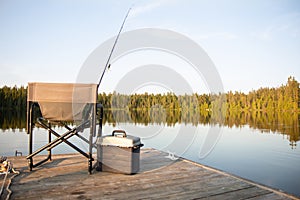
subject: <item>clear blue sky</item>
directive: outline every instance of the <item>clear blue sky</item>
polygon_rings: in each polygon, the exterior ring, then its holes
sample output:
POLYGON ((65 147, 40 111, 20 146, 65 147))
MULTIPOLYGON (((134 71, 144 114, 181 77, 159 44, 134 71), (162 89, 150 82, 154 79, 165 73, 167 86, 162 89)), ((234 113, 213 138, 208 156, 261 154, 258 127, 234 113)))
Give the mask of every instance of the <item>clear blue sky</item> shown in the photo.
MULTIPOLYGON (((276 87, 286 83, 288 77, 293 76, 300 82, 300 1, 296 0, 215 0, 192 0, 188 1, 176 0, 131 1, 121 0, 116 1, 80 0, 25 0, 0 0, 0 86, 27 85, 27 82, 41 81, 46 82, 74 82, 82 65, 91 52, 103 42, 116 34, 129 7, 134 5, 123 31, 128 31, 141 28, 160 28, 172 30, 185 35, 199 44, 214 62, 223 82, 225 90, 242 91, 246 92, 261 87, 276 87)), ((105 84, 109 85, 109 79, 105 79, 105 84)), ((103 89, 109 92, 111 88, 103 89)))

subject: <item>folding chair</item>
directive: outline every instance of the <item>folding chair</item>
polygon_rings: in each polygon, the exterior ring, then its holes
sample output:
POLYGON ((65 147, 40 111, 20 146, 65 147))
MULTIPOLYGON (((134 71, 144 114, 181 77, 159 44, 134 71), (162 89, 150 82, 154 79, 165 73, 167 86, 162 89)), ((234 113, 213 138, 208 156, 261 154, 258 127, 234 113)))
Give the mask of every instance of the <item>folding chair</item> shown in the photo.
POLYGON ((97 105, 100 109, 100 112, 98 116, 99 122, 99 129, 98 136, 101 136, 102 128, 102 124, 103 108, 97 104, 97 84, 60 83, 28 83, 27 108, 27 133, 29 136, 29 154, 27 157, 30 171, 35 167, 36 167, 51 159, 51 150, 58 145, 64 142, 65 143, 77 151, 88 159, 88 171, 90 174, 93 168, 93 163, 92 149, 96 146, 93 141, 93 140, 96 135, 96 123, 97 105), (48 143, 33 152, 33 137, 34 127, 36 124, 47 130, 48 130, 48 143), (67 139, 76 136, 88 144, 89 148, 89 152, 85 152, 67 139), (48 150, 48 156, 43 160, 35 164, 33 162, 33 157, 45 150, 48 150), (52 127, 53 124, 58 124, 66 128, 66 132, 60 134, 55 131, 52 127), (90 129, 88 139, 79 134, 86 128, 90 129), (41 116, 37 116, 36 111, 36 107, 40 109, 41 116), (71 122, 76 126, 71 128, 71 127, 67 124, 71 122), (52 139, 52 135, 56 136, 56 138, 52 139))

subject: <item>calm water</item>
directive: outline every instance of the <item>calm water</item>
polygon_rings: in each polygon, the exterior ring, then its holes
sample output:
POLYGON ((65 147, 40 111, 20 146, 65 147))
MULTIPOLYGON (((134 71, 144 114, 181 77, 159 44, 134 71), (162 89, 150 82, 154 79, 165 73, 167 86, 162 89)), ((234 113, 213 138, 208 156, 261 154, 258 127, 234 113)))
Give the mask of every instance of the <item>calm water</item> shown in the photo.
MULTIPOLYGON (((214 125, 204 124, 192 125, 191 123, 183 124, 176 123, 171 126, 163 125, 146 125, 130 123, 122 123, 113 125, 106 123, 103 129, 105 134, 110 134, 112 130, 118 128, 127 130, 131 135, 135 135, 141 138, 146 147, 150 147, 165 151, 194 161, 203 164, 222 170, 247 179, 282 190, 300 197, 300 152, 299 141, 295 142, 291 145, 289 135, 285 135, 275 131, 269 131, 250 128, 247 124, 240 127, 233 127, 214 125)), ((25 156, 28 153, 27 146, 28 137, 24 129, 20 130, 7 129, 6 131, 0 130, 0 155, 10 156, 14 155, 15 150, 21 151, 25 156)), ((44 130, 40 129, 35 129, 36 132, 34 140, 37 148, 45 143, 47 137, 44 130)), ((74 152, 71 148, 65 145, 60 145, 54 149, 54 153, 65 153, 74 152)), ((87 146, 75 138, 72 140, 85 150, 88 150, 87 146)), ((57 128, 58 131, 63 131, 62 128, 57 128)))

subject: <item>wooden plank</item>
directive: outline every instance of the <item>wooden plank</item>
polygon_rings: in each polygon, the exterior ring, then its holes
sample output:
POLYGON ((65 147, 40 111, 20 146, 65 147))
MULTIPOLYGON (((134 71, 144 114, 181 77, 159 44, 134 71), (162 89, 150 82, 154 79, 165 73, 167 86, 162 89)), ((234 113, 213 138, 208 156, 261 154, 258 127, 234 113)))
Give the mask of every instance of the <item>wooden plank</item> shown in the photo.
POLYGON ((245 199, 262 196, 263 195, 270 194, 273 192, 254 186, 250 186, 252 187, 238 189, 236 190, 229 191, 222 193, 217 194, 212 196, 209 196, 209 199, 213 200, 216 199, 216 200, 222 198, 222 200, 240 199, 245 199))
POLYGON ((185 177, 183 178, 179 176, 175 178, 171 177, 170 179, 166 179, 166 177, 164 177, 156 178, 156 181, 150 181, 145 184, 139 185, 141 184, 137 181, 135 182, 131 182, 131 186, 130 184, 129 187, 120 185, 120 186, 116 194, 116 195, 120 195, 120 194, 125 197, 132 198, 149 197, 155 195, 159 195, 159 196, 167 192, 167 193, 174 192, 178 192, 178 190, 182 188, 183 185, 193 184, 201 179, 201 177, 196 177, 191 180, 189 180, 185 177), (138 186, 139 190, 136 189, 138 186))
POLYGON ((280 195, 273 193, 269 193, 271 194, 262 195, 251 198, 248 199, 251 200, 286 200, 291 199, 286 196, 280 195))
MULTIPOLYGON (((201 177, 197 177, 190 181, 187 179, 182 180, 178 179, 172 179, 168 181, 166 180, 161 180, 161 184, 153 184, 152 187, 148 187, 146 188, 142 187, 141 190, 135 192, 131 194, 130 193, 126 193, 126 191, 121 191, 123 196, 127 198, 137 198, 137 199, 142 197, 145 198, 152 198, 159 197, 163 199, 166 198, 177 198, 181 195, 183 199, 184 198, 188 196, 185 194, 196 194, 197 198, 201 197, 206 196, 207 191, 213 192, 214 195, 216 191, 214 190, 218 188, 218 186, 209 186, 205 184, 205 182, 201 177), (150 191, 155 191, 153 192, 150 191)), ((242 187, 242 188, 246 187, 240 184, 236 184, 237 187, 242 187)), ((228 184, 234 184, 231 180, 228 184)), ((114 197, 118 196, 112 195, 110 196, 114 197)), ((221 188, 223 186, 219 186, 219 188, 221 188)))

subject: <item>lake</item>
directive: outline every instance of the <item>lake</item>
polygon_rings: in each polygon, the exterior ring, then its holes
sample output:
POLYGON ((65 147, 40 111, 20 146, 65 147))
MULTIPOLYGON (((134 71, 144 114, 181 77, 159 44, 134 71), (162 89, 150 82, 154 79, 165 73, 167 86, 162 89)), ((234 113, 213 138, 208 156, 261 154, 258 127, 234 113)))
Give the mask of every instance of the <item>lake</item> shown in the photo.
MULTIPOLYGON (((103 127, 104 135, 111 134, 112 130, 117 129, 122 129, 127 130, 128 134, 140 137, 146 148, 149 147, 158 149, 169 153, 175 157, 182 157, 206 165, 210 166, 255 182, 275 188, 300 197, 300 159, 299 136, 299 121, 293 121, 292 126, 287 122, 284 124, 272 124, 279 128, 273 128, 269 124, 271 120, 268 120, 267 126, 254 125, 249 122, 245 123, 227 125, 212 123, 190 123, 192 122, 156 123, 124 122, 112 122, 106 121, 103 127)), ((0 131, 0 155, 10 156, 14 156, 16 149, 25 155, 29 154, 27 148, 28 135, 26 133, 25 128, 21 126, 21 128, 2 128, 0 131)), ((46 133, 43 129, 35 128, 35 137, 34 137, 36 148, 46 143, 47 137, 46 133)), ((69 153, 74 152, 71 148, 65 145, 60 145, 54 149, 53 153, 69 153)), ((75 138, 71 138, 75 143, 86 151, 88 150, 87 145, 75 138)), ((59 132, 63 131, 63 128, 57 126, 56 130, 59 132)), ((88 135, 88 129, 83 133, 88 135)))

